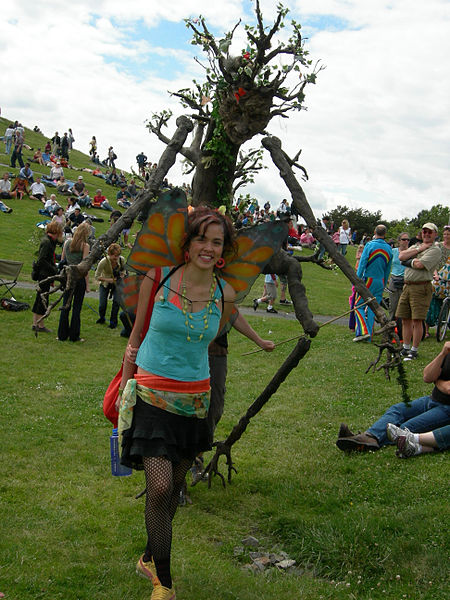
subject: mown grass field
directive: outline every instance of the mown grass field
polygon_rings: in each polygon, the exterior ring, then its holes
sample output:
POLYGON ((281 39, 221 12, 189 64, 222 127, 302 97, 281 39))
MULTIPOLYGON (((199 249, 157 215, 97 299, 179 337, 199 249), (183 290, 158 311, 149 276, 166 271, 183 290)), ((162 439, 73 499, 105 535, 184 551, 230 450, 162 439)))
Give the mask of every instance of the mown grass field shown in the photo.
MULTIPOLYGON (((387 382, 382 373, 363 374, 376 353, 374 345, 351 343, 352 335, 346 327, 331 325, 322 328, 306 356, 262 411, 253 420, 232 453, 238 472, 225 490, 216 477, 210 490, 203 483, 190 490, 192 505, 179 509, 174 522, 173 571, 178 600, 309 600, 326 599, 349 600, 390 599, 445 600, 449 597, 448 570, 449 547, 448 524, 448 454, 425 455, 417 459, 398 460, 392 447, 379 452, 353 456, 344 455, 334 445, 340 421, 346 421, 354 429, 364 429, 392 403, 401 400, 395 378, 387 382), (297 561, 298 573, 286 574, 272 570, 256 574, 243 568, 249 556, 235 556, 235 549, 248 534, 260 539, 260 550, 284 551, 297 561)), ((88 298, 81 313, 84 344, 58 343, 54 335, 32 335, 30 311, 15 313, 0 311, 0 367, 3 374, 0 392, 0 590, 8 600, 138 600, 150 597, 150 585, 133 573, 135 563, 144 546, 143 501, 133 499, 143 488, 143 474, 135 473, 129 478, 112 478, 109 469, 109 425, 100 411, 105 387, 119 367, 126 341, 116 332, 95 324, 97 301, 88 298)), ((233 331, 230 336, 229 372, 225 413, 216 433, 223 440, 292 349, 293 342, 280 346, 271 354, 242 355, 253 348, 251 343, 233 331)), ((30 262, 37 207, 27 198, 9 215, 0 214, 0 256, 30 262)), ((349 287, 341 273, 305 265, 305 281, 314 313, 335 315, 346 310, 349 287)), ((260 312, 248 319, 261 336, 279 342, 301 332, 295 323, 260 312)), ((421 381, 421 369, 437 352, 439 345, 431 338, 422 343, 420 359, 407 365, 411 396, 418 397, 431 389, 421 381)), ((21 288, 15 296, 32 304, 33 294, 21 288)), ((56 331, 58 315, 53 313, 46 325, 56 331)))

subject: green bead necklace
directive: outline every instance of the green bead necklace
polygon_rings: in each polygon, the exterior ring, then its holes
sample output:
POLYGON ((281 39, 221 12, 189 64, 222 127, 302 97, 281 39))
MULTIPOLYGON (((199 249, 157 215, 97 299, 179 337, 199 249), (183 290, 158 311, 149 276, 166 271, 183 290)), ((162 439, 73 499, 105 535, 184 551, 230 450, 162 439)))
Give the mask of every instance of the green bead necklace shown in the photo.
POLYGON ((203 331, 198 336, 197 340, 192 339, 194 333, 196 333, 194 325, 192 321, 193 317, 190 311, 193 302, 187 299, 186 292, 186 285, 184 281, 184 271, 183 269, 182 278, 182 293, 181 297, 182 303, 182 312, 185 317, 185 323, 187 330, 187 342, 197 343, 201 342, 204 336, 204 332, 208 329, 210 316, 212 313, 212 305, 214 301, 214 293, 217 281, 214 273, 212 276, 212 281, 210 289, 210 296, 205 308, 205 311, 203 317, 203 331))

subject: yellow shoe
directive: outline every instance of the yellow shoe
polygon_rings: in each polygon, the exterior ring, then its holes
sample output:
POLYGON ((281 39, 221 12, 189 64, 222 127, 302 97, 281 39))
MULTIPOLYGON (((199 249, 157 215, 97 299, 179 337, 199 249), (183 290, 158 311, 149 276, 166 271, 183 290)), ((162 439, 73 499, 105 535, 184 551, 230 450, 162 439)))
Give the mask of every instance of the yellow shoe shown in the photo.
POLYGON ((147 562, 144 561, 144 554, 139 559, 136 565, 136 573, 139 575, 148 579, 155 585, 159 585, 159 580, 157 576, 156 566, 153 559, 147 562))
POLYGON ((150 600, 176 600, 176 596, 174 588, 170 588, 170 589, 159 584, 155 586, 150 600))

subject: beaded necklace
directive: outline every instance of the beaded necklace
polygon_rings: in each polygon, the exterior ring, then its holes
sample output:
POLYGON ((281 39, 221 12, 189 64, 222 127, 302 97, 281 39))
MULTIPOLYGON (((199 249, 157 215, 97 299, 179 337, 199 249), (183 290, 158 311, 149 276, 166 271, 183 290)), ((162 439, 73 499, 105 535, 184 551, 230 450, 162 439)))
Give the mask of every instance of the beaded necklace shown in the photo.
POLYGON ((205 311, 203 317, 203 332, 196 332, 192 321, 193 317, 190 311, 192 307, 192 302, 187 298, 186 291, 186 285, 184 279, 184 268, 181 275, 182 287, 182 292, 181 296, 182 306, 182 312, 185 317, 185 323, 187 330, 187 342, 200 343, 204 336, 204 332, 208 329, 210 316, 212 313, 212 305, 214 301, 214 293, 217 281, 216 276, 213 272, 212 281, 210 288, 210 296, 205 308, 205 311), (199 333, 197 340, 192 339, 194 333, 199 333))

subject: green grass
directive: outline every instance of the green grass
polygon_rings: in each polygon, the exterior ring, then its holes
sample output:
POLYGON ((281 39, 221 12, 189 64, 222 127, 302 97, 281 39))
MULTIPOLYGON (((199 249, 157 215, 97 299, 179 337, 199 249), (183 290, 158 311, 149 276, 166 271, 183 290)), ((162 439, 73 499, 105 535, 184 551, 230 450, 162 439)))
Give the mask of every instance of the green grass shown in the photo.
MULTIPOLYGON (((232 453, 238 472, 225 490, 216 478, 210 491, 203 483, 190 490, 193 504, 178 511, 174 526, 173 570, 179 600, 277 599, 351 599, 405 598, 443 600, 448 596, 448 537, 445 526, 448 519, 448 454, 436 454, 401 462, 390 447, 375 453, 347 457, 333 445, 342 419, 355 429, 364 428, 401 396, 396 381, 386 382, 382 374, 363 375, 376 349, 372 345, 355 346, 346 327, 328 326, 322 330, 299 366, 252 423, 232 453), (263 550, 283 550, 298 561, 302 576, 285 575, 271 571, 257 576, 242 569, 245 558, 234 558, 234 549, 248 533, 259 537, 263 550)), ((95 324, 96 314, 85 305, 82 312, 83 345, 56 342, 53 335, 32 336, 30 312, 0 314, 1 372, 6 374, 0 393, 2 436, 0 468, 0 589, 9 600, 141 599, 150 595, 148 583, 134 576, 134 563, 144 546, 143 501, 133 498, 144 486, 141 472, 123 480, 109 475, 109 425, 100 412, 105 386, 117 369, 126 341, 110 330, 95 324)), ((217 432, 217 440, 225 437, 290 351, 291 344, 282 345, 269 355, 263 353, 242 357, 253 345, 233 331, 231 335, 226 410, 217 432)), ((421 345, 421 359, 407 366, 412 396, 419 396, 430 387, 421 382, 421 369, 439 347, 431 338, 421 345)), ((263 315, 249 320, 262 336, 279 341, 291 336, 291 323, 263 315)), ((51 315, 48 326, 56 330, 57 315, 51 315)), ((21 290, 21 298, 32 301, 31 293, 21 290)))
MULTIPOLYGON (((5 203, 14 210, 11 214, 0 213, 0 258, 4 259, 24 261, 24 265, 19 280, 31 281, 31 265, 34 259, 43 232, 35 225, 46 218, 37 212, 43 206, 39 202, 30 200, 28 196, 24 196, 23 200, 8 199, 5 203)), ((77 150, 72 150, 70 154, 70 164, 75 168, 63 170, 67 180, 76 181, 77 177, 82 174, 91 199, 95 194, 96 190, 100 188, 113 207, 123 211, 117 204, 116 197, 119 188, 108 185, 105 181, 86 172, 81 170, 85 168, 93 169, 95 166, 86 155, 77 150)), ((109 229, 109 212, 96 209, 88 209, 88 213, 104 219, 104 223, 94 222, 97 237, 109 229)), ((43 150, 47 139, 43 136, 25 128, 25 140, 28 145, 35 149, 39 147, 43 150)), ((0 142, 0 178, 6 170, 16 176, 20 169, 18 165, 14 170, 10 166, 10 157, 4 153, 4 143, 0 142)), ((35 176, 44 174, 49 175, 51 168, 34 163, 30 164, 35 176)), ((55 192, 58 201, 63 207, 67 207, 67 197, 56 192, 56 188, 47 187, 47 196, 55 192)), ((10 121, 4 118, 0 118, 0 135, 2 135, 10 121)), ((34 152, 24 149, 23 154, 24 163, 33 156, 34 152)), ((133 225, 132 235, 138 229, 137 225, 133 225)), ((101 167, 104 173, 105 168, 101 167)))
MULTIPOLYGON (((372 345, 352 345, 349 329, 332 325, 323 328, 299 366, 252 423, 232 453, 238 472, 225 490, 216 478, 210 491, 202 483, 190 491, 194 504, 179 510, 174 523, 173 569, 178 600, 242 600, 393 599, 443 600, 448 597, 448 454, 429 455, 405 461, 397 460, 392 448, 365 455, 345 456, 333 445, 341 420, 356 430, 365 428, 392 403, 401 400, 396 380, 387 383, 381 373, 363 375, 376 350, 372 345), (303 574, 299 576, 270 572, 254 575, 242 568, 248 557, 234 557, 234 550, 249 533, 259 538, 262 550, 283 550, 296 560, 303 574)), ((95 324, 97 301, 88 298, 82 310, 82 335, 88 340, 82 345, 55 342, 55 334, 35 338, 31 331, 31 313, 0 312, 0 368, 3 375, 0 392, 1 436, 0 462, 0 589, 8 600, 136 600, 150 597, 149 584, 134 575, 134 564, 144 545, 143 501, 133 498, 144 486, 141 472, 123 480, 109 475, 109 425, 102 415, 102 399, 107 384, 118 369, 126 342, 117 333, 95 324)), ((260 353, 242 357, 243 353, 253 349, 251 343, 233 331, 230 336, 229 373, 225 413, 216 433, 223 440, 291 350, 293 343, 281 345, 271 355, 260 353)), ((37 204, 27 199, 9 202, 15 211, 10 215, 0 214, 0 257, 25 261, 21 279, 29 279, 33 254, 39 242, 37 204)), ((342 273, 304 264, 304 280, 313 314, 337 315, 347 311, 350 286, 342 273)), ((260 311, 248 319, 262 337, 279 341, 292 337, 300 328, 291 321, 276 319, 260 311)), ((421 359, 407 365, 411 396, 416 397, 431 389, 421 380, 421 370, 439 348, 431 338, 421 345, 421 359)), ((33 303, 32 292, 16 288, 16 298, 33 303)), ((73 153, 73 163, 78 167, 89 166, 88 157, 73 153)), ((46 324, 56 332, 58 312, 52 314, 46 324)), ((31 146, 44 145, 27 130, 27 141, 31 146)), ((261 277, 246 302, 262 292, 261 277)), ((91 190, 98 186, 96 178, 84 175, 91 190)), ((106 230, 107 222, 96 225, 98 234, 106 230)), ((354 248, 349 249, 350 262, 354 262, 354 248)))
MULTIPOLYGON (((43 231, 35 227, 36 223, 45 219, 37 213, 41 205, 25 196, 23 200, 8 200, 7 204, 13 208, 13 213, 8 215, 0 213, 0 258, 24 261, 24 266, 19 279, 31 282, 31 265, 43 231)), ((335 315, 344 313, 348 308, 348 298, 351 287, 343 274, 339 271, 328 271, 308 263, 303 263, 302 267, 304 275, 303 279, 306 289, 312 314, 335 315)), ((95 190, 100 187, 114 208, 118 208, 115 198, 118 188, 107 185, 104 181, 83 171, 84 180, 91 196, 95 195, 95 190)), ((74 149, 70 154, 70 162, 76 169, 91 168, 95 167, 88 156, 74 149)), ((45 146, 47 138, 26 128, 26 143, 34 148, 45 146)), ((109 213, 91 208, 88 212, 105 219, 104 223, 94 223, 97 236, 105 232, 108 228, 109 213)), ((250 296, 244 301, 244 305, 250 306, 252 298, 262 296, 263 278, 261 275, 253 288, 250 296)), ((36 173, 49 174, 50 168, 31 163, 31 168, 36 173)), ((4 144, 0 143, 0 162, 9 166, 9 158, 4 152, 4 144)), ((75 170, 65 169, 65 178, 75 180, 80 173, 75 170)), ((355 248, 349 247, 347 258, 354 265, 355 248)), ((10 121, 0 117, 0 136, 10 121)), ((0 176, 7 170, 17 174, 20 168, 0 167, 0 176)), ((58 200, 64 207, 67 203, 66 197, 57 194, 58 200)), ((24 150, 24 159, 32 157, 33 152, 24 150)), ((292 313, 292 308, 280 306, 280 310, 292 313)), ((305 248, 301 254, 307 256, 312 252, 305 248)), ((133 225, 132 235, 138 230, 138 225, 133 225)), ((47 188, 48 193, 54 193, 54 188, 47 188)), ((95 283, 92 279, 91 284, 95 289, 95 283)))

